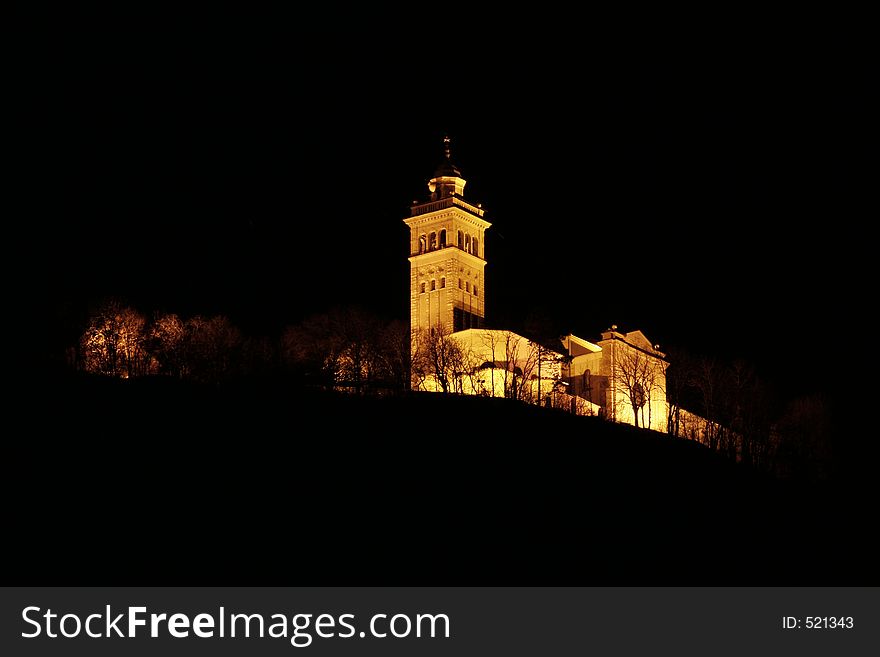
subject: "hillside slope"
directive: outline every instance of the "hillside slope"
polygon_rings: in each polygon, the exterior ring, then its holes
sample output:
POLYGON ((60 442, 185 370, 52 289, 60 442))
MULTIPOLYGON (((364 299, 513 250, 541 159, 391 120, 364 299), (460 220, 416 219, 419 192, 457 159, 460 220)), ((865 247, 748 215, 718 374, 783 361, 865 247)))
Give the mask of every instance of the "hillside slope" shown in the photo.
POLYGON ((76 584, 612 584, 858 584, 876 567, 864 536, 867 506, 828 490, 780 483, 747 471, 690 442, 506 400, 421 394, 384 398, 346 396, 302 389, 275 381, 206 388, 165 380, 113 381, 70 376, 21 390, 33 429, 10 439, 15 454, 8 462, 14 543, 6 577, 76 584))

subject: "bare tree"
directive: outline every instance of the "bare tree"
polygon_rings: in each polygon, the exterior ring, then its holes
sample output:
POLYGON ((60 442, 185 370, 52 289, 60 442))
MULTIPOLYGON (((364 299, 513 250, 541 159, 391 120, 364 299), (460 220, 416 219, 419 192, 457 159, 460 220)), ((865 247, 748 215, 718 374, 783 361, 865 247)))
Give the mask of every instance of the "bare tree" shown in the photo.
POLYGON ((688 353, 680 349, 667 350, 669 361, 663 365, 665 382, 665 395, 667 403, 667 432, 670 436, 679 437, 683 436, 682 417, 682 404, 694 378, 693 369, 693 361, 688 353))
POLYGON ((144 332, 145 318, 136 309, 122 306, 119 302, 111 301, 104 305, 98 312, 93 315, 80 341, 83 365, 87 371, 125 378, 142 375, 148 372, 149 360, 148 355, 144 347, 144 332))
POLYGON ((622 395, 625 402, 632 408, 635 427, 640 426, 639 419, 640 412, 642 417, 641 425, 645 426, 644 408, 647 404, 651 393, 658 381, 656 360, 639 349, 623 347, 616 350, 613 383, 622 395))
POLYGON ((491 392, 491 396, 495 397, 495 371, 497 368, 499 359, 498 354, 500 353, 503 341, 499 332, 490 330, 483 332, 482 339, 484 344, 488 347, 491 361, 490 374, 490 384, 489 388, 491 392))
POLYGON ((483 396, 489 396, 492 394, 487 386, 486 375, 488 369, 490 380, 490 386, 494 368, 494 364, 487 362, 483 353, 478 350, 473 349, 471 343, 460 344, 462 355, 462 378, 469 384, 471 393, 483 396))
POLYGON ((702 402, 702 414, 705 421, 704 440, 711 449, 717 450, 720 443, 721 425, 718 421, 718 407, 722 385, 723 369, 716 359, 708 357, 702 357, 694 363, 692 383, 698 392, 702 402))
POLYGON ((769 470, 772 456, 772 442, 771 438, 773 394, 769 386, 755 374, 744 391, 742 423, 737 429, 743 434, 743 460, 747 463, 765 470, 769 470))
POLYGON ((298 324, 287 328, 282 335, 282 357, 287 366, 298 372, 308 383, 315 383, 332 388, 340 379, 340 358, 345 347, 344 338, 337 333, 334 323, 329 314, 318 314, 309 317, 298 324))
POLYGON ((410 389, 412 377, 411 373, 412 337, 408 324, 395 320, 382 327, 378 340, 378 356, 381 360, 383 372, 394 388, 400 390, 410 389))
POLYGON ((418 336, 420 361, 417 365, 424 374, 423 380, 431 376, 444 393, 455 391, 455 383, 456 373, 461 371, 462 356, 460 344, 445 327, 440 326, 429 329, 423 329, 418 336))
POLYGON ((649 358, 649 363, 646 369, 645 376, 645 390, 647 399, 646 403, 648 413, 645 427, 649 428, 653 428, 654 409, 653 402, 655 398, 661 398, 665 389, 665 372, 667 363, 663 359, 657 358, 649 358))
POLYGON ((540 357, 543 350, 538 343, 522 339, 515 334, 506 331, 505 342, 507 348, 508 362, 513 364, 512 373, 513 392, 512 397, 528 402, 534 402, 534 392, 528 382, 535 379, 540 357))
POLYGON ((723 417, 723 421, 729 429, 725 448, 735 459, 738 455, 745 463, 751 463, 751 441, 753 428, 753 401, 750 394, 757 377, 753 368, 743 360, 738 359, 728 368, 727 375, 724 379, 725 389, 725 407, 723 417))
POLYGON ((184 359, 183 346, 186 333, 185 323, 175 314, 163 314, 156 317, 148 329, 146 341, 150 353, 154 361, 157 373, 179 377, 183 376, 184 359))
POLYGON ((562 382, 562 368, 571 362, 569 356, 557 352, 544 346, 539 342, 532 342, 529 347, 535 351, 535 365, 532 369, 536 383, 535 389, 537 398, 535 402, 540 405, 544 403, 542 399, 543 391, 543 381, 551 380, 551 401, 555 395, 564 394, 570 396, 564 389, 565 387, 562 382))
POLYGON ((381 328, 378 319, 358 308, 337 308, 330 312, 330 329, 334 341, 338 346, 338 361, 336 367, 338 378, 359 393, 364 392, 364 387, 372 382, 380 365, 378 354, 379 339, 381 328))
POLYGON ((426 351, 428 341, 423 338, 422 331, 418 330, 410 330, 409 334, 410 338, 410 358, 409 362, 410 382, 412 390, 423 390, 430 372, 429 371, 430 366, 426 351))

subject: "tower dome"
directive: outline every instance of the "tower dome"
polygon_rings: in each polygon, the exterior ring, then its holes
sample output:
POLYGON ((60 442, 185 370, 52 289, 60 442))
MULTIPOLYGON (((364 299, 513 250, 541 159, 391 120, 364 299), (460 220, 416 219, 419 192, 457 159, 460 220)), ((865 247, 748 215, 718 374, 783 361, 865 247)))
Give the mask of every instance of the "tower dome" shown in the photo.
POLYGON ((428 186, 432 200, 437 200, 451 196, 462 196, 466 181, 461 177, 461 173, 457 166, 451 161, 451 152, 450 137, 444 136, 444 159, 437 168, 434 173, 434 177, 428 182, 428 186))

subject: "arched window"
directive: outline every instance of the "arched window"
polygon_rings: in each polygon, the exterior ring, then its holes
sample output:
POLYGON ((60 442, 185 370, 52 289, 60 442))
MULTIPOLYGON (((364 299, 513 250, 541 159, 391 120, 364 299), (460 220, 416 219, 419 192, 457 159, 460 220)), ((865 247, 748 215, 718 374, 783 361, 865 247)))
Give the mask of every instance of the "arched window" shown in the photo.
POLYGON ((468 282, 465 283, 466 290, 469 294, 470 290, 470 283, 468 282))
POLYGON ((475 236, 472 241, 472 251, 475 256, 479 257, 478 239, 475 236))
POLYGON ((465 243, 464 249, 465 251, 470 252, 470 236, 471 235, 467 234, 465 236, 465 240, 464 245, 465 243))
POLYGON ((444 248, 446 247, 447 237, 447 233, 446 229, 442 229, 439 234, 439 246, 440 248, 444 248))
POLYGON ((463 233, 462 231, 458 231, 458 248, 460 249, 464 249, 464 240, 463 233))
POLYGON ((445 277, 441 277, 441 283, 440 285, 441 289, 446 287, 446 281, 445 277))
POLYGON ((427 244, 426 235, 422 234, 419 238, 419 253, 424 253, 427 249, 427 244))
POLYGON ((437 234, 436 232, 432 232, 430 233, 429 242, 429 250, 435 250, 437 247, 437 234))
POLYGON ((436 289, 436 279, 432 279, 431 282, 431 291, 435 291, 436 289))
POLYGON ((423 281, 420 285, 420 293, 424 294, 426 290, 426 285, 423 281))
POLYGON ((476 283, 473 287, 473 294, 475 297, 478 296, 477 287, 476 283))

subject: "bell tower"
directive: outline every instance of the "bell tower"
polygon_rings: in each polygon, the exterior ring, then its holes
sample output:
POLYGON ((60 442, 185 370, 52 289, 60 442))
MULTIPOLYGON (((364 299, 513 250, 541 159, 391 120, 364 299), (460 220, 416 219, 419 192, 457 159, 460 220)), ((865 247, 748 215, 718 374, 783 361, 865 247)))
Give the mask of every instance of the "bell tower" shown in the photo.
POLYGON ((447 135, 444 139, 444 158, 428 183, 429 198, 410 207, 410 217, 403 220, 410 230, 410 272, 411 332, 415 335, 419 332, 440 327, 447 332, 483 327, 485 313, 485 231, 492 225, 484 219, 483 209, 464 200, 463 194, 466 182, 451 159, 450 139, 447 135))

